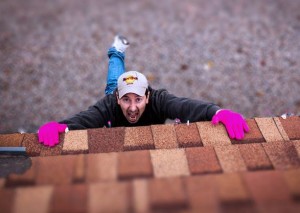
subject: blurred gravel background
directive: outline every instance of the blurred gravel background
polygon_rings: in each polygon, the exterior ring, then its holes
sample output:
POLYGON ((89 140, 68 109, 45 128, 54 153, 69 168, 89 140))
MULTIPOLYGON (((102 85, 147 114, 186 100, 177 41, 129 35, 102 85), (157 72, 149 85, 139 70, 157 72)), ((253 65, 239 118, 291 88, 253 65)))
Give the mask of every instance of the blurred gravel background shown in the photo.
POLYGON ((8 133, 21 131, 35 132, 40 125, 48 121, 62 119, 87 108, 103 96, 106 81, 107 63, 106 51, 111 44, 115 34, 123 34, 132 42, 126 53, 126 70, 138 70, 147 75, 153 88, 165 88, 178 96, 182 96, 215 102, 222 107, 239 111, 247 117, 277 116, 287 112, 300 114, 300 0, 194 0, 190 1, 172 0, 156 1, 144 0, 136 1, 124 0, 120 1, 114 0, 0 0, 0 133, 8 133))

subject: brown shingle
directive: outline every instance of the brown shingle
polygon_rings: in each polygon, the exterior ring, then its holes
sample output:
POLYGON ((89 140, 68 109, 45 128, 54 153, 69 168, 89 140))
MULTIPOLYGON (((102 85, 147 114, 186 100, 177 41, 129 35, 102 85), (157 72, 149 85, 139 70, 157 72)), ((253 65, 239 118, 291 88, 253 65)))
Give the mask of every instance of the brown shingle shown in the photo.
POLYGON ((37 157, 37 172, 36 183, 39 184, 52 184, 56 185, 65 184, 69 184, 72 182, 73 178, 75 159, 76 155, 63 155, 65 156, 37 157))
POLYGON ((42 145, 41 149, 40 156, 50 156, 61 155, 62 151, 62 149, 64 141, 64 137, 65 133, 61 133, 60 135, 59 133, 59 144, 58 144, 53 147, 46 146, 42 145))
POLYGON ((256 121, 259 128, 262 133, 262 134, 267 142, 282 141, 283 139, 273 119, 274 118, 255 118, 255 122, 256 121))
POLYGON ((292 141, 292 142, 294 145, 297 152, 299 159, 300 157, 300 140, 296 140, 298 141, 292 141))
POLYGON ((247 133, 245 133, 245 138, 244 136, 243 140, 235 140, 231 139, 232 144, 237 144, 252 143, 256 143, 265 142, 265 140, 255 120, 253 119, 247 119, 247 123, 250 129, 251 130, 247 133))
POLYGON ((21 187, 16 189, 16 193, 14 205, 14 212, 31 213, 47 213, 49 209, 50 205, 50 201, 52 196, 53 190, 53 186, 38 186, 34 187, 21 187))
POLYGON ((221 166, 220 165, 213 147, 197 147, 193 148, 186 148, 186 154, 188 162, 189 167, 191 174, 196 174, 215 173, 222 172, 221 166))
POLYGON ((118 177, 121 179, 125 179, 139 177, 149 177, 153 176, 153 171, 150 156, 149 150, 141 150, 137 151, 134 151, 118 153, 118 177))
POLYGON ((88 139, 87 130, 77 130, 75 131, 70 131, 64 135, 64 141, 62 150, 63 154, 70 154, 87 153, 88 151, 88 139))
POLYGON ((240 173, 226 173, 228 174, 216 175, 215 177, 219 196, 221 200, 221 202, 228 203, 241 203, 250 202, 251 198, 249 193, 245 186, 242 177, 238 174, 240 173))
POLYGON ((174 126, 173 124, 167 124, 163 125, 152 125, 151 127, 154 143, 156 149, 167 149, 176 148, 178 147, 176 135, 175 131, 174 126))
POLYGON ((65 185, 57 186, 54 188, 51 205, 50 206, 50 212, 54 213, 69 212, 76 213, 80 213, 87 212, 87 185, 80 184, 77 184, 73 185, 65 185))
POLYGON ((74 170, 73 181, 76 183, 84 182, 85 178, 86 170, 86 157, 84 154, 83 154, 76 155, 76 156, 74 164, 74 170))
POLYGON ((103 183, 94 183, 89 185, 88 194, 89 199, 88 202, 88 212, 94 213, 95 212, 132 212, 133 207, 132 200, 132 184, 129 182, 107 182, 103 183))
POLYGON ((262 145, 260 144, 245 144, 241 145, 238 145, 238 147, 244 160, 248 170, 254 170, 271 169, 273 168, 272 164, 265 151, 262 145))
POLYGON ((244 180, 245 178, 245 183, 253 197, 254 200, 258 203, 274 203, 278 202, 289 201, 290 197, 289 192, 281 172, 273 170, 269 170, 271 171, 266 171, 248 172, 243 174, 244 180))
POLYGON ((225 145, 230 145, 231 143, 225 128, 222 124, 219 124, 215 126, 210 123, 212 122, 197 122, 197 127, 198 127, 201 139, 204 146, 208 146, 225 145))
POLYGON ((22 141, 24 136, 24 134, 16 133, 14 134, 0 134, 0 147, 17 147, 21 146, 22 141))
POLYGON ((87 181, 91 182, 98 181, 103 181, 116 180, 117 178, 117 153, 100 153, 96 154, 89 154, 86 156, 87 164, 86 177, 87 181))
POLYGON ((299 201, 300 199, 300 169, 298 168, 299 169, 288 170, 283 173, 285 180, 292 195, 294 199, 299 201))
POLYGON ((152 165, 153 165, 154 173, 155 177, 162 177, 181 176, 185 176, 190 175, 190 174, 187 162, 185 151, 184 149, 163 149, 159 150, 150 150, 152 165))
POLYGON ((285 130, 284 129, 284 128, 280 120, 280 118, 276 117, 273 118, 276 125, 278 129, 278 130, 280 133, 282 137, 285 141, 289 141, 290 140, 285 130))
POLYGON ((15 189, 1 189, 0 187, 0 206, 1 212, 5 213, 8 212, 13 212, 13 203, 15 196, 15 189))
POLYGON ((279 119, 290 140, 300 140, 300 130, 299 132, 300 126, 300 117, 298 116, 294 116, 286 119, 280 118, 279 119))
POLYGON ((152 137, 152 133, 151 128, 150 126, 144 126, 140 127, 126 127, 125 130, 125 135, 124 150, 128 151, 131 150, 151 149, 154 149, 154 141, 152 137))
POLYGON ((159 179, 153 179, 149 180, 149 194, 150 208, 154 210, 161 210, 166 211, 177 210, 183 208, 187 208, 188 206, 188 202, 185 188, 183 182, 184 181, 180 178, 163 178, 159 179))
POLYGON ((175 125, 175 130, 179 147, 190 147, 199 146, 203 146, 196 123, 191 123, 190 125, 182 124, 175 125))
POLYGON ((106 128, 92 129, 88 129, 88 137, 89 153, 101 153, 106 152, 104 153, 111 152, 116 152, 123 151, 125 128, 123 127, 119 127, 121 128, 106 128))
POLYGON ((244 213, 250 212, 248 213, 256 212, 256 209, 254 203, 251 199, 251 197, 244 183, 244 182, 239 173, 229 173, 221 175, 216 175, 215 179, 216 179, 218 195, 220 199, 222 212, 246 212, 244 213))
POLYGON ((222 168, 224 172, 229 172, 246 171, 247 169, 245 163, 237 146, 216 146, 215 149, 217 156, 220 162, 222 168))
POLYGON ((204 176, 196 176, 184 177, 184 182, 186 186, 187 193, 189 200, 190 207, 193 213, 194 212, 220 212, 219 206, 219 202, 217 193, 217 189, 216 184, 215 175, 206 175, 204 176))
POLYGON ((27 133, 23 135, 25 136, 24 137, 21 145, 26 147, 26 153, 30 156, 39 156, 42 148, 43 148, 43 145, 38 142, 38 138, 37 134, 32 134, 27 133))
POLYGON ((298 156, 297 152, 293 143, 287 142, 274 142, 272 143, 267 143, 263 144, 263 146, 275 169, 289 169, 296 168, 300 166, 300 160, 298 156))

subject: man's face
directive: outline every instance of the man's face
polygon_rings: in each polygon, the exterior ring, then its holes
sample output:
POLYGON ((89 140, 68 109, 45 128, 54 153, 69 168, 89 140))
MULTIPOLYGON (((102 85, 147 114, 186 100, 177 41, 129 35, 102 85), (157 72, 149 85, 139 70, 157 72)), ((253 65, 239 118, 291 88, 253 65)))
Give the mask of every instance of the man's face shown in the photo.
POLYGON ((136 94, 132 93, 127 93, 129 94, 125 94, 122 98, 118 99, 118 103, 120 106, 124 115, 128 121, 128 122, 133 123, 137 123, 140 118, 145 110, 146 106, 147 103, 148 105, 149 97, 149 93, 148 95, 140 96, 136 94))

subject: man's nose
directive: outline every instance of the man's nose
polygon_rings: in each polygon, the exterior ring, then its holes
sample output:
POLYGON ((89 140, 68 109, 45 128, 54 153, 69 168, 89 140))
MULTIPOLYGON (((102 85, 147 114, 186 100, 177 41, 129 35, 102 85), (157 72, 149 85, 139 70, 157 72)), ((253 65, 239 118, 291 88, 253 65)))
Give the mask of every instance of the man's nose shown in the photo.
POLYGON ((137 107, 136 103, 134 102, 133 102, 130 104, 130 108, 129 106, 130 111, 136 111, 137 107))

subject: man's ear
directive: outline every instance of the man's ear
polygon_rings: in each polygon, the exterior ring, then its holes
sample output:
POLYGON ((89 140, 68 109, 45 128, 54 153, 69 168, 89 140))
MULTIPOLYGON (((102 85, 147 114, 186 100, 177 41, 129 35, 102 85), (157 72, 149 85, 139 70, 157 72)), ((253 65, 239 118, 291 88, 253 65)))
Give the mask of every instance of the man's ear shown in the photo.
POLYGON ((120 101, 118 92, 116 91, 115 93, 117 101, 117 102, 120 106, 120 101))
POLYGON ((149 102, 150 95, 150 91, 147 92, 146 100, 146 104, 150 103, 149 102))

